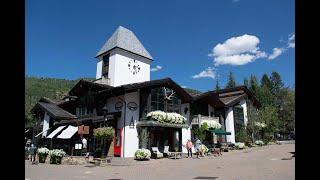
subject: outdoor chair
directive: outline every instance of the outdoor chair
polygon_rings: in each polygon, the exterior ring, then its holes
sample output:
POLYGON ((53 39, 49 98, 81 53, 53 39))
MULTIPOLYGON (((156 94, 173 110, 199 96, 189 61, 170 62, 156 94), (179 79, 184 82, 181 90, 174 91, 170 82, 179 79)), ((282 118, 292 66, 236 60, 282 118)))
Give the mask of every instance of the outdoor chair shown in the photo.
POLYGON ((169 146, 164 146, 164 149, 163 154, 167 157, 169 157, 173 155, 172 152, 169 151, 169 146))
POLYGON ((158 148, 159 147, 152 147, 152 154, 154 158, 162 158, 163 157, 163 153, 160 152, 158 148))

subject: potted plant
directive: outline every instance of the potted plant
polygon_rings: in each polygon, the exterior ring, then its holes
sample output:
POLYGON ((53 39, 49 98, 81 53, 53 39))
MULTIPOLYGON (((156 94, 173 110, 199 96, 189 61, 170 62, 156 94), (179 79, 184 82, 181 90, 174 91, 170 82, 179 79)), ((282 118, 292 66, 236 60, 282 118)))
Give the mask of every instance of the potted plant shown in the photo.
POLYGON ((108 145, 112 144, 110 143, 114 137, 114 129, 111 127, 100 127, 102 128, 97 128, 93 130, 93 134, 96 139, 100 140, 101 143, 102 141, 101 155, 104 156, 105 156, 106 146, 106 144, 110 144, 108 145))
POLYGON ((61 164, 62 159, 63 157, 66 153, 61 149, 53 149, 55 150, 50 150, 49 152, 50 160, 50 164, 61 164))
POLYGON ((142 148, 143 149, 139 149, 136 151, 134 156, 136 160, 149 160, 151 156, 151 154, 150 150, 142 148))
POLYGON ((49 153, 49 149, 48 148, 42 147, 43 148, 39 148, 38 151, 39 163, 45 163, 47 156, 49 153))

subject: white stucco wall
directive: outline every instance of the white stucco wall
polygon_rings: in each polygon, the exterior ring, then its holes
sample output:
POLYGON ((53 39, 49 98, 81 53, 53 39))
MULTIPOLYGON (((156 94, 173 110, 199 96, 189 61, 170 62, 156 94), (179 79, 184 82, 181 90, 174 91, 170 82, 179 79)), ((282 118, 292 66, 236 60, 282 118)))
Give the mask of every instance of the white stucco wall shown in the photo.
POLYGON ((134 83, 148 81, 150 80, 150 65, 151 61, 147 59, 125 51, 119 49, 115 49, 111 54, 110 58, 109 67, 109 71, 110 85, 113 86, 119 86, 121 85, 134 83), (140 66, 140 71, 136 74, 134 76, 130 70, 129 71, 128 64, 130 60, 136 60, 139 66, 140 66))
POLYGON ((226 110, 226 117, 225 122, 226 130, 227 132, 231 132, 231 135, 228 135, 227 138, 227 142, 235 143, 235 138, 234 121, 233 109, 234 108, 230 107, 226 110))
MULTIPOLYGON (((191 139, 191 129, 190 127, 188 128, 182 128, 182 151, 183 153, 187 153, 187 151, 186 147, 183 146, 186 145, 188 139, 192 140, 191 139)), ((190 117, 190 104, 188 103, 186 103, 181 105, 181 110, 180 110, 182 117, 183 115, 186 119, 187 118, 186 122, 189 126, 191 122, 190 117), (189 108, 188 109, 187 113, 184 112, 185 108, 189 108)))
POLYGON ((247 125, 248 121, 247 109, 247 105, 246 100, 242 100, 240 101, 240 105, 243 109, 244 119, 245 127, 247 125))
POLYGON ((46 130, 50 129, 49 128, 49 124, 50 116, 46 113, 48 112, 45 112, 43 122, 43 127, 42 131, 45 131, 42 135, 42 137, 46 137, 47 135, 47 131, 46 130))
POLYGON ((134 102, 136 103, 138 107, 135 111, 131 111, 130 109, 126 108, 126 123, 125 130, 124 140, 124 157, 134 157, 134 154, 137 149, 138 149, 139 145, 138 132, 137 134, 136 123, 138 122, 139 118, 139 91, 125 94, 125 100, 128 104, 130 102, 134 102), (133 128, 129 126, 132 118, 133 118, 134 123, 134 127, 133 128))

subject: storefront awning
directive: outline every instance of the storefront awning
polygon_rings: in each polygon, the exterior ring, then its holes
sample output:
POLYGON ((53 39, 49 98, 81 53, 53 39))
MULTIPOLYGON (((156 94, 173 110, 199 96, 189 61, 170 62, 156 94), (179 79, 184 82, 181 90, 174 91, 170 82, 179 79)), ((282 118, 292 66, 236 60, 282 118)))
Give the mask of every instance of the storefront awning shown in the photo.
POLYGON ((36 135, 35 137, 37 137, 50 129, 52 128, 50 128, 48 129, 43 131, 36 135))
POLYGON ((141 121, 137 122, 136 126, 139 127, 165 127, 180 128, 188 128, 190 127, 186 124, 178 124, 166 123, 162 123, 157 121, 147 120, 149 121, 145 120, 147 121, 141 121))
POLYGON ((216 134, 217 135, 231 135, 231 132, 227 132, 221 129, 209 129, 209 131, 216 134))
POLYGON ((59 127, 55 129, 52 133, 47 136, 47 138, 51 138, 51 139, 57 134, 60 132, 61 132, 62 129, 66 127, 67 126, 59 126, 59 127))
POLYGON ((62 133, 58 136, 57 137, 57 138, 64 139, 69 139, 78 131, 78 127, 72 126, 70 125, 69 127, 62 131, 62 133))

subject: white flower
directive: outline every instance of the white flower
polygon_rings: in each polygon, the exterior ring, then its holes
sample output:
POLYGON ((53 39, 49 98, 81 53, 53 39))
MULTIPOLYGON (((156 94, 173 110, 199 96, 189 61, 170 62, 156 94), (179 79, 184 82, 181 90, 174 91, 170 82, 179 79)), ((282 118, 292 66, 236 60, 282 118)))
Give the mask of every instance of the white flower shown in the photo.
POLYGON ((53 149, 55 150, 50 150, 49 153, 50 158, 51 157, 56 156, 63 157, 66 153, 61 149, 53 149))
POLYGON ((153 112, 149 112, 147 115, 148 118, 151 118, 157 121, 162 122, 178 124, 184 124, 186 119, 186 118, 179 114, 174 112, 172 113, 168 113, 161 111, 151 111, 153 112))
POLYGON ((266 124, 262 122, 255 122, 255 126, 256 126, 260 128, 265 128, 266 126, 266 124))
POLYGON ((139 160, 146 159, 150 159, 151 155, 151 154, 150 150, 142 148, 143 149, 138 149, 135 153, 135 159, 141 159, 139 160))
POLYGON ((261 145, 259 146, 264 145, 264 142, 262 140, 259 140, 255 141, 256 146, 257 145, 261 145))
POLYGON ((243 149, 245 146, 245 144, 241 142, 236 142, 235 145, 236 148, 239 149, 243 149))
POLYGON ((220 129, 221 128, 221 124, 219 122, 212 120, 201 120, 201 126, 203 123, 207 123, 207 124, 209 128, 220 129))
POLYGON ((49 153, 49 149, 44 147, 40 148, 37 150, 38 154, 48 154, 49 153))

